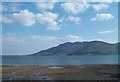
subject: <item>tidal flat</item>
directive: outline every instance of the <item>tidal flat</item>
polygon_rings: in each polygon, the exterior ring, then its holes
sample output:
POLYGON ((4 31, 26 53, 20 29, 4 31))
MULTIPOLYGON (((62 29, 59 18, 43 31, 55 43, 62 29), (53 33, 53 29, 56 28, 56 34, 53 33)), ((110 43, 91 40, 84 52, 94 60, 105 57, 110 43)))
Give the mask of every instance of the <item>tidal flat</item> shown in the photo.
POLYGON ((33 65, 2 65, 2 80, 118 80, 119 77, 118 76, 120 73, 118 70, 118 66, 120 66, 120 65, 116 64, 92 64, 90 65, 53 65, 49 66, 33 65))

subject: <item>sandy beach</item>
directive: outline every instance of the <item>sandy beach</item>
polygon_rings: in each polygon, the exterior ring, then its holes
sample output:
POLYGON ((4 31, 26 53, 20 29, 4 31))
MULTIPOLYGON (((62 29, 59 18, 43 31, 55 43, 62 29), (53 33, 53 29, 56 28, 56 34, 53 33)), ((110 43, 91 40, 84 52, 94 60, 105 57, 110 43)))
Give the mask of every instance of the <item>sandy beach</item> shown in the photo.
POLYGON ((2 65, 2 75, 3 75, 2 79, 5 80, 118 80, 118 75, 119 73, 120 74, 119 72, 118 74, 118 66, 117 64, 112 65, 108 64, 102 64, 104 65, 100 64, 102 65, 68 65, 52 66, 48 66, 32 65, 2 65))

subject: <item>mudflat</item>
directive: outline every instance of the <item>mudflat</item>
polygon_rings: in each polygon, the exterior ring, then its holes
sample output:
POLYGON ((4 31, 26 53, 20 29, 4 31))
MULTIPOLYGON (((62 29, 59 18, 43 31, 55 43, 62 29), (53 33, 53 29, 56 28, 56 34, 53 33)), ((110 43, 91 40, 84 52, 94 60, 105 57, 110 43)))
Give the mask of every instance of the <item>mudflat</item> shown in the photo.
POLYGON ((93 64, 94 65, 64 65, 52 66, 48 66, 32 65, 2 65, 2 76, 3 74, 2 79, 5 80, 118 80, 118 74, 120 74, 118 71, 118 66, 120 65, 116 64, 101 64, 97 65, 93 64))

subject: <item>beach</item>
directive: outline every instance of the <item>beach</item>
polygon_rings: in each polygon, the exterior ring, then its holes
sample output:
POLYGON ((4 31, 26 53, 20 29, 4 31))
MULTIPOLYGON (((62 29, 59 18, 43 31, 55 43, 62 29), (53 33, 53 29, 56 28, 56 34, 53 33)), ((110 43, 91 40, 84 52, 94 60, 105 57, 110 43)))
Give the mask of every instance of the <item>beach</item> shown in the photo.
POLYGON ((116 64, 88 64, 84 65, 53 65, 49 66, 33 65, 2 65, 2 76, 3 74, 2 79, 5 80, 118 80, 118 74, 120 74, 118 71, 118 66, 120 65, 116 64))

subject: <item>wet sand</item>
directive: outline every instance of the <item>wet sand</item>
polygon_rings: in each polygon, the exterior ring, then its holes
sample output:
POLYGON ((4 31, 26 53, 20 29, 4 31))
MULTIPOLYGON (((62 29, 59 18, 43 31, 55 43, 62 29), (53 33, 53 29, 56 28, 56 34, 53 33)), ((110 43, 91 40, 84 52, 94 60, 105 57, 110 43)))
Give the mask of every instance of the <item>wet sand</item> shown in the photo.
POLYGON ((2 65, 2 75, 3 75, 2 79, 5 80, 118 80, 118 74, 119 74, 118 71, 118 65, 114 64, 114 65, 103 64, 105 65, 70 65, 54 66, 48 66, 32 65, 2 65))

